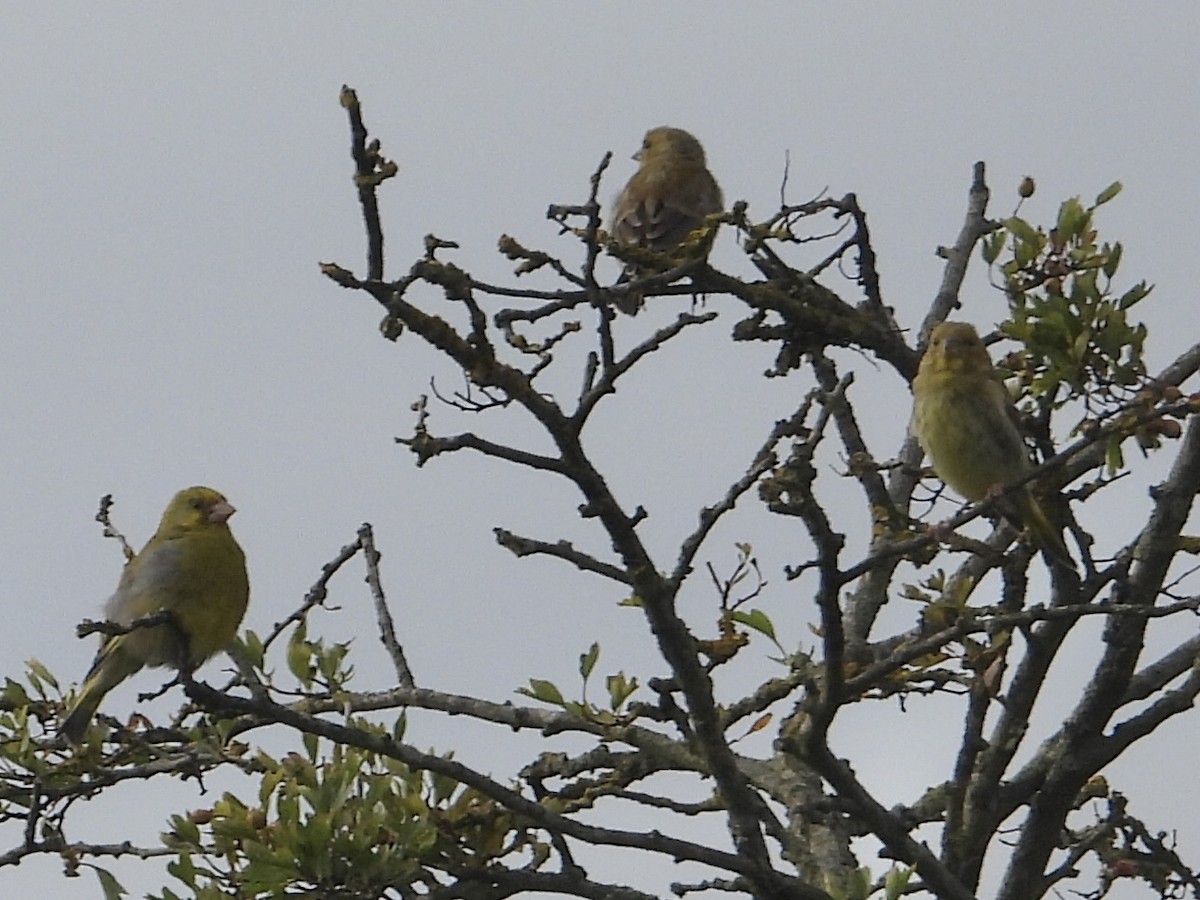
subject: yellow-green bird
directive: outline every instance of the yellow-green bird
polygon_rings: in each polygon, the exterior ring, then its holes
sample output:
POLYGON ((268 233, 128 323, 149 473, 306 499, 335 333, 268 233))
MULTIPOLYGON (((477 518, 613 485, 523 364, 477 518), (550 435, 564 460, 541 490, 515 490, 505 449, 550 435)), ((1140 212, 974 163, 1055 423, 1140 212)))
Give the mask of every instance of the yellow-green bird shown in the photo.
MULTIPOLYGON (((1019 429, 1016 407, 994 368, 986 347, 972 324, 944 321, 933 330, 912 386, 915 399, 911 430, 928 456, 938 477, 970 502, 978 502, 1025 476, 1034 466, 1019 429)), ((1062 537, 1026 484, 1005 494, 1000 512, 1029 530, 1050 561, 1075 568, 1062 537)))
MULTIPOLYGON (((723 197, 720 187, 707 167, 704 150, 699 140, 683 129, 661 126, 646 132, 640 150, 632 157, 640 163, 638 171, 631 177, 614 205, 611 230, 614 239, 623 245, 643 247, 658 251, 668 251, 683 242, 691 232, 703 225, 706 217, 723 209, 723 197)), ((635 315, 643 302, 640 293, 632 292, 618 301, 618 308, 629 315, 635 315)), ((637 273, 627 269, 625 279, 637 273)))
POLYGON ((235 510, 222 494, 210 488, 196 486, 178 492, 166 508, 156 532, 140 552, 127 562, 116 590, 106 604, 106 619, 124 626, 167 609, 174 615, 172 621, 106 638, 60 731, 73 743, 80 742, 105 693, 144 667, 172 666, 189 672, 231 643, 248 605, 249 585, 244 554, 226 523, 235 510))

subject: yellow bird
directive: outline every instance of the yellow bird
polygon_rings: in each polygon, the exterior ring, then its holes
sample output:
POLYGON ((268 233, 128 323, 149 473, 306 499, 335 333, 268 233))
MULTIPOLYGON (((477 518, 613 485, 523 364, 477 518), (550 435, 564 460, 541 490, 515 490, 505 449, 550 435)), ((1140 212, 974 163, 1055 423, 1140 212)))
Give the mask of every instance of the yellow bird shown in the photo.
POLYGON ((223 495, 207 487, 191 487, 176 494, 165 510, 156 533, 125 566, 117 588, 106 604, 106 619, 124 626, 167 609, 173 614, 173 620, 106 638, 60 731, 73 743, 80 743, 105 693, 144 667, 170 666, 190 672, 232 642, 248 604, 249 586, 244 554, 226 523, 235 511, 223 495))
MULTIPOLYGON (((911 430, 928 456, 938 477, 971 503, 981 501, 1029 473, 1033 465, 1019 429, 1015 405, 995 371, 987 349, 972 324, 945 321, 934 329, 912 385, 914 400, 911 430)), ((1007 493, 1001 503, 1001 513, 1028 529, 1050 561, 1075 568, 1059 529, 1052 524, 1027 484, 1007 493)))
MULTIPOLYGON (((722 211, 724 203, 721 190, 707 166, 703 147, 695 137, 682 129, 663 126, 647 131, 640 150, 632 157, 640 163, 638 171, 630 178, 614 205, 611 231, 615 240, 624 245, 644 247, 661 252, 672 250, 704 223, 706 216, 722 211)), ((642 304, 641 294, 633 292, 618 300, 618 307, 627 314, 635 315, 642 304)), ((637 273, 626 270, 625 278, 637 273)))

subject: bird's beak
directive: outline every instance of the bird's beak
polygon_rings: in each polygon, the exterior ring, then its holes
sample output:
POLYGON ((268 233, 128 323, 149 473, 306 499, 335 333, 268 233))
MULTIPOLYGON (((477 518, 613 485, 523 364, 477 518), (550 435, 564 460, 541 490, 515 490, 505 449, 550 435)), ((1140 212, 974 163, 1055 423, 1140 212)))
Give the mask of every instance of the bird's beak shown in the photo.
POLYGON ((639 149, 631 158, 636 161, 642 161, 644 154, 644 149, 639 149))
POLYGON ((209 524, 220 524, 225 522, 237 511, 228 501, 219 501, 210 508, 206 519, 209 524))

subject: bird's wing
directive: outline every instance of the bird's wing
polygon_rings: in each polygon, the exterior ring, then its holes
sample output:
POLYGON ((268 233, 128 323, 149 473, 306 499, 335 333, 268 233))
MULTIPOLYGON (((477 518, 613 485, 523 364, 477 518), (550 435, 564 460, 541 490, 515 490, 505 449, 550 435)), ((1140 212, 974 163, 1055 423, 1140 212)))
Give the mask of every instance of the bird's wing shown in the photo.
POLYGON ((117 589, 106 604, 106 618, 127 626, 137 619, 151 614, 162 608, 163 600, 170 592, 165 590, 179 575, 182 549, 178 540, 152 540, 125 568, 117 589))

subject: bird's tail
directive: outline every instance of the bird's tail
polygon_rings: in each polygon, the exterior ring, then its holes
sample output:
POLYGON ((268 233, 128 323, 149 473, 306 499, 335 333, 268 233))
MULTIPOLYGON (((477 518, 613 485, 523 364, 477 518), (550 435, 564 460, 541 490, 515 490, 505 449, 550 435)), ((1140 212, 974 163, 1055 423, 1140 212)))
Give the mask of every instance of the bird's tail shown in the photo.
POLYGON ((123 635, 114 637, 104 645, 92 666, 82 687, 60 729, 60 733, 73 744, 80 744, 91 721, 105 695, 113 688, 138 670, 140 666, 129 658, 127 653, 122 652, 123 635))
POLYGON ((1061 529, 1054 526, 1037 500, 1027 488, 1018 494, 1016 501, 1022 525, 1028 529, 1050 563, 1066 567, 1072 571, 1076 571, 1075 564, 1063 539, 1061 529))

